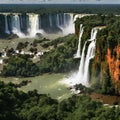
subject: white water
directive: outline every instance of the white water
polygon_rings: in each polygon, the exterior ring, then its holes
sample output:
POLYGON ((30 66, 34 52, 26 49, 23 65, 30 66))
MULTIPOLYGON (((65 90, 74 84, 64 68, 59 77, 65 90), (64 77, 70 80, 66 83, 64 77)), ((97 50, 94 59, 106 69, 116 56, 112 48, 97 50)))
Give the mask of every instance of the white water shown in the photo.
POLYGON ((95 29, 94 27, 91 32, 91 36, 90 40, 87 41, 92 41, 96 39, 97 31, 96 27, 95 29))
POLYGON ((45 18, 44 15, 39 16, 38 14, 30 13, 32 14, 28 13, 26 13, 28 14, 24 16, 20 13, 12 13, 12 16, 11 13, 7 13, 3 14, 5 18, 5 30, 4 32, 8 34, 10 34, 12 33, 17 35, 18 37, 23 38, 36 37, 37 32, 38 33, 40 33, 44 35, 50 34, 48 33, 51 28, 51 32, 53 35, 54 33, 55 28, 57 33, 58 31, 58 34, 63 36, 66 35, 71 34, 69 33, 74 33, 75 29, 74 31, 74 25, 73 14, 67 13, 62 14, 64 13, 62 13, 54 15, 48 15, 48 23, 45 23, 44 19, 46 19, 47 15, 45 18), (6 16, 10 15, 11 17, 9 18, 10 20, 8 21, 8 17, 6 16), (48 24, 48 25, 46 28, 46 24, 48 24), (49 28, 47 32, 47 27, 49 28), (54 29, 53 31, 52 29, 53 27, 54 29), (57 29, 58 28, 60 29, 57 29))
POLYGON ((5 15, 5 33, 10 34, 10 32, 8 28, 8 22, 7 15, 5 15))
POLYGON ((39 24, 42 24, 40 23, 39 22, 39 18, 38 14, 28 14, 29 18, 29 20, 28 27, 29 25, 28 30, 28 35, 25 37, 35 37, 37 33, 42 33, 45 32, 41 29, 39 29, 39 24))
MULTIPOLYGON (((86 56, 86 58, 82 58, 81 59, 80 65, 79 68, 80 68, 78 73, 81 79, 82 76, 82 81, 85 81, 83 83, 85 84, 83 85, 89 86, 89 64, 91 59, 94 58, 95 52, 95 42, 96 44, 95 40, 96 42, 97 29, 93 28, 91 32, 91 36, 90 40, 87 40, 92 42, 89 44, 86 56), (82 59, 84 60, 85 59, 85 62, 82 61, 82 59)), ((85 41, 85 45, 86 47, 86 43, 85 41)), ((83 54, 85 54, 84 52, 83 54)), ((84 57, 83 55, 82 57, 84 57)), ((84 48, 83 49, 84 51, 84 48)))
POLYGON ((91 59, 94 58, 95 54, 95 47, 96 41, 97 31, 99 31, 95 28, 93 28, 91 33, 91 37, 89 41, 91 41, 91 43, 90 43, 88 48, 85 62, 84 69, 84 77, 83 78, 86 83, 87 87, 89 84, 89 64, 91 59))
POLYGON ((84 74, 84 69, 85 57, 85 50, 87 42, 88 41, 86 41, 83 48, 82 53, 81 59, 80 62, 79 69, 77 77, 80 78, 78 77, 83 78, 84 74))
POLYGON ((84 43, 84 46, 82 52, 80 63, 78 72, 73 74, 68 78, 63 81, 63 83, 65 83, 71 86, 75 85, 76 84, 80 84, 80 83, 86 86, 89 86, 89 64, 91 59, 94 58, 95 54, 95 47, 96 41, 97 29, 95 28, 93 28, 91 32, 91 38, 84 43), (85 53, 86 45, 89 41, 90 42, 88 47, 86 56, 85 58, 85 53))
POLYGON ((75 33, 74 24, 73 18, 73 14, 68 14, 70 15, 70 19, 68 23, 64 23, 66 24, 63 28, 61 25, 60 29, 61 28, 63 32, 63 35, 66 35, 70 33, 75 33), (65 26, 66 26, 66 27, 65 28, 65 26))
POLYGON ((57 14, 56 17, 56 23, 57 27, 60 27, 60 23, 59 14, 57 14))
POLYGON ((83 26, 84 25, 80 24, 80 29, 79 40, 77 52, 74 57, 75 58, 80 58, 81 56, 80 51, 81 53, 81 40, 83 33, 84 29, 83 31, 83 26))
POLYGON ((13 33, 18 35, 20 38, 21 36, 21 38, 25 36, 21 31, 20 25, 20 21, 19 16, 18 14, 14 14, 16 15, 12 16, 12 31, 13 33))
POLYGON ((86 86, 89 86, 89 64, 91 59, 94 58, 95 42, 93 41, 92 41, 89 46, 88 49, 85 61, 84 68, 84 74, 83 79, 86 84, 86 86))
POLYGON ((49 15, 49 23, 51 28, 53 25, 52 21, 52 17, 53 16, 49 15))
POLYGON ((28 14, 29 18, 29 25, 28 32, 30 37, 35 37, 37 32, 38 32, 39 28, 39 24, 38 21, 39 23, 38 15, 36 14, 28 14))

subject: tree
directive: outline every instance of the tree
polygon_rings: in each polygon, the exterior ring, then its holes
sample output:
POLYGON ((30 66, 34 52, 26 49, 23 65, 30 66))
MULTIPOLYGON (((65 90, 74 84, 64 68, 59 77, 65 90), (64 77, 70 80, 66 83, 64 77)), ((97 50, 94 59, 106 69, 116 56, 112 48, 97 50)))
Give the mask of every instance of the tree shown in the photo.
POLYGON ((106 72, 105 75, 102 86, 102 93, 107 94, 114 94, 115 92, 114 86, 110 75, 109 66, 107 64, 106 68, 106 72))

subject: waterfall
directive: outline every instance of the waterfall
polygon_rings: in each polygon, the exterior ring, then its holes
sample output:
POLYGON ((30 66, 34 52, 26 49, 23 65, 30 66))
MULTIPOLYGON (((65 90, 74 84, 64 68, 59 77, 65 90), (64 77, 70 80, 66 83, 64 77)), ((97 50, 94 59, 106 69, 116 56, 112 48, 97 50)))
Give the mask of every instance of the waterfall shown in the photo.
POLYGON ((24 38, 24 35, 21 31, 20 22, 19 15, 18 14, 14 14, 16 15, 12 16, 12 31, 13 33, 18 35, 18 36, 22 38, 23 36, 24 38))
POLYGON ((10 34, 10 32, 8 28, 8 22, 7 15, 5 15, 5 33, 10 34))
POLYGON ((41 29, 42 28, 41 21, 41 16, 39 16, 39 28, 41 29))
POLYGON ((49 23, 51 28, 53 25, 52 21, 52 17, 53 16, 49 15, 49 23))
POLYGON ((59 19, 60 21, 59 15, 58 13, 56 16, 56 24, 58 28, 60 26, 60 22, 59 19))
POLYGON ((63 32, 63 35, 66 35, 70 33, 74 33, 75 32, 74 27, 73 14, 67 14, 69 13, 65 14, 62 15, 64 15, 64 19, 62 20, 64 20, 61 26, 60 27, 63 32), (70 19, 68 21, 64 22, 66 19, 65 20, 65 15, 69 15, 70 17, 70 19), (64 24, 67 24, 65 27, 64 24))
POLYGON ((86 57, 85 62, 84 71, 84 75, 83 79, 86 83, 87 87, 89 84, 89 64, 91 59, 94 58, 95 54, 95 49, 96 39, 97 31, 99 31, 95 28, 93 28, 91 32, 91 36, 90 40, 87 40, 92 42, 90 43, 88 48, 86 57))
POLYGON ((95 28, 93 28, 91 32, 91 37, 89 41, 95 40, 96 38, 97 33, 97 29, 95 28))
POLYGON ((78 75, 79 76, 82 78, 84 74, 84 69, 85 57, 85 50, 87 42, 88 41, 86 41, 83 48, 82 53, 81 59, 80 62, 78 75))
POLYGON ((35 37, 37 33, 41 33, 46 36, 49 32, 49 34, 51 33, 53 34, 58 32, 59 34, 60 35, 65 36, 63 35, 68 35, 70 33, 74 33, 74 27, 73 14, 67 13, 60 13, 53 15, 51 14, 47 15, 43 15, 39 16, 38 14, 30 13, 23 14, 21 13, 3 13, 3 14, 5 18, 3 24, 5 24, 4 27, 4 31, 2 31, 8 34, 10 34, 12 33, 17 35, 18 37, 23 38, 35 37), (9 14, 9 18, 8 20, 8 16, 9 14))
POLYGON ((96 41, 92 41, 89 46, 88 49, 85 61, 84 68, 84 74, 83 79, 86 84, 87 87, 89 84, 89 64, 91 59, 94 58, 95 42, 96 41))
POLYGON ((37 32, 38 34, 39 30, 39 18, 37 14, 28 14, 29 18, 29 23, 28 32, 30 37, 35 37, 36 35, 37 32))
POLYGON ((82 54, 80 62, 79 70, 77 76, 76 80, 77 78, 77 83, 81 83, 86 86, 89 86, 89 64, 91 59, 94 58, 95 52, 96 37, 97 33, 98 30, 95 28, 93 28, 91 32, 91 38, 85 42, 82 52, 82 54), (85 56, 85 50, 87 42, 91 42, 90 43, 88 47, 86 57, 85 56))
POLYGON ((80 24, 80 29, 79 40, 77 52, 74 57, 75 58, 80 58, 81 54, 80 56, 81 48, 81 40, 83 33, 83 26, 84 25, 80 24))
POLYGON ((66 24, 66 15, 68 15, 64 13, 63 18, 63 25, 65 28, 66 24))

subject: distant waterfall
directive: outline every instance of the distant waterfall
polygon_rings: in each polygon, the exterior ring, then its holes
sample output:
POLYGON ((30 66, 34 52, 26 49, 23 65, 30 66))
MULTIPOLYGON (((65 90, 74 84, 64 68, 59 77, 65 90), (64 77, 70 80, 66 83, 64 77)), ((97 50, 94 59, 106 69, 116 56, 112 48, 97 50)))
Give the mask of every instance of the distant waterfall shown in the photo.
POLYGON ((36 37, 37 32, 38 33, 41 33, 44 37, 44 35, 58 33, 60 35, 66 35, 70 33, 74 33, 74 27, 73 14, 67 13, 48 14, 44 14, 40 15, 32 13, 28 13, 24 14, 20 13, 0 13, 0 14, 4 16, 4 22, 2 19, 1 22, 3 22, 4 27, 2 32, 9 34, 15 34, 19 37, 22 38, 36 37))
POLYGON ((49 15, 49 23, 51 28, 53 25, 52 21, 52 17, 53 16, 49 15))
POLYGON ((60 27, 60 23, 59 14, 57 14, 56 17, 56 23, 57 27, 60 27))
POLYGON ((42 27, 41 22, 41 16, 39 16, 39 29, 43 28, 42 27))
POLYGON ((28 14, 29 18, 29 25, 28 32, 30 37, 35 37, 37 32, 38 34, 39 32, 39 18, 37 14, 28 14))
POLYGON ((79 40, 77 52, 74 57, 75 58, 80 58, 81 54, 80 55, 81 49, 81 40, 83 33, 83 26, 84 25, 80 24, 80 29, 79 40))
POLYGON ((8 22, 7 15, 5 15, 5 33, 10 34, 10 32, 8 28, 8 22))
POLYGON ((13 33, 18 35, 20 37, 24 37, 24 35, 21 31, 20 22, 19 15, 18 14, 14 14, 16 15, 12 16, 12 31, 13 33))
POLYGON ((66 15, 68 15, 64 13, 63 19, 64 23, 64 28, 66 25, 66 15))

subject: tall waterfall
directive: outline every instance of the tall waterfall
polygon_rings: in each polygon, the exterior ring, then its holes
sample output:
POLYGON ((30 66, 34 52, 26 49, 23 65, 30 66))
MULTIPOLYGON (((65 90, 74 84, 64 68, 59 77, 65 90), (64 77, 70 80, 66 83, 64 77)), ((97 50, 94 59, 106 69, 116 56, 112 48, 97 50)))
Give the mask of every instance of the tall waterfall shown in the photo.
POLYGON ((88 41, 86 41, 83 47, 82 54, 79 67, 78 76, 78 77, 83 78, 84 74, 84 70, 85 58, 85 50, 87 42, 88 41))
POLYGON ((8 28, 8 22, 7 15, 5 15, 5 33, 10 34, 10 32, 8 28))
POLYGON ((80 55, 81 49, 81 40, 83 33, 83 26, 84 25, 80 24, 80 29, 79 40, 77 52, 74 57, 75 58, 80 58, 81 54, 80 55))
POLYGON ((91 36, 90 40, 86 41, 83 48, 82 53, 80 64, 79 69, 78 76, 77 74, 78 80, 80 77, 80 81, 78 81, 84 85, 88 86, 89 84, 89 64, 91 59, 94 58, 95 52, 95 47, 96 39, 97 31, 99 31, 95 28, 93 28, 91 32, 91 36), (88 47, 87 53, 85 58, 85 50, 86 44, 87 42, 91 42, 88 47))
POLYGON ((94 58, 95 52, 95 41, 94 40, 92 41, 91 42, 89 45, 86 57, 84 67, 84 74, 83 79, 88 87, 89 83, 89 64, 91 59, 94 58))

